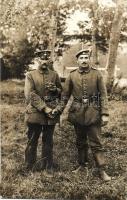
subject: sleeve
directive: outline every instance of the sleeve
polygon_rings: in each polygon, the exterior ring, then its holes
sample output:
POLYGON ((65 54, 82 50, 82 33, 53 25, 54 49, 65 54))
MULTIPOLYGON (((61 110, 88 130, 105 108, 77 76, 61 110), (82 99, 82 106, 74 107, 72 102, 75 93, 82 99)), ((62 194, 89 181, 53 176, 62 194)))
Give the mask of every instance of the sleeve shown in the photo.
POLYGON ((57 108, 62 114, 62 112, 64 109, 71 95, 72 91, 72 84, 71 75, 69 75, 65 82, 62 93, 61 98, 60 106, 59 104, 57 107, 57 108))
POLYGON ((34 82, 30 73, 27 73, 26 76, 25 83, 24 94, 25 92, 26 103, 29 104, 29 103, 39 111, 42 111, 46 106, 45 102, 41 99, 41 98, 36 92, 34 82))
POLYGON ((56 85, 58 94, 61 94, 62 90, 62 87, 60 79, 57 73, 56 74, 56 85))
POLYGON ((99 72, 98 75, 98 87, 100 98, 101 113, 101 115, 107 115, 108 116, 109 115, 108 108, 108 102, 107 93, 106 84, 104 82, 102 74, 99 72))

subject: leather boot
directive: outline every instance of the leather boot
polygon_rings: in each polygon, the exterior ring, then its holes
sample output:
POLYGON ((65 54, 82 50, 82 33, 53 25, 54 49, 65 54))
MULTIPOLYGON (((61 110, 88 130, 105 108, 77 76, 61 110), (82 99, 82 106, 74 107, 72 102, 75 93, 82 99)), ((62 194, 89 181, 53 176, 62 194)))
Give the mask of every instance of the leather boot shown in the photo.
POLYGON ((99 166, 104 166, 105 163, 104 156, 103 152, 99 151, 93 154, 95 159, 96 165, 99 166))
POLYGON ((88 168, 87 164, 84 166, 81 165, 79 166, 74 170, 72 172, 76 174, 81 173, 79 172, 84 172, 86 177, 88 176, 88 168))
POLYGON ((79 165, 85 166, 86 164, 87 162, 88 164, 88 150, 84 149, 86 150, 82 149, 78 149, 78 161, 79 165))
POLYGON ((88 148, 85 148, 84 157, 84 161, 86 164, 87 167, 88 163, 88 148))
POLYGON ((78 174, 78 173, 83 171, 84 169, 84 167, 80 165, 81 166, 78 166, 75 170, 71 171, 76 174, 78 174))
POLYGON ((75 170, 71 171, 76 174, 80 172, 82 172, 86 170, 87 172, 88 170, 88 149, 87 151, 83 149, 78 149, 78 163, 79 165, 75 170))
POLYGON ((52 178, 54 175, 54 173, 52 169, 47 169, 43 171, 43 175, 48 178, 52 178))
POLYGON ((45 154, 47 154, 44 144, 42 147, 42 155, 41 166, 41 170, 45 170, 47 166, 47 155, 45 154))
POLYGON ((103 181, 111 181, 111 177, 103 170, 100 170, 100 176, 103 181))
POLYGON ((25 159, 26 167, 27 165, 29 169, 33 169, 32 168, 36 162, 36 158, 37 150, 35 145, 35 147, 28 144, 25 151, 25 159))

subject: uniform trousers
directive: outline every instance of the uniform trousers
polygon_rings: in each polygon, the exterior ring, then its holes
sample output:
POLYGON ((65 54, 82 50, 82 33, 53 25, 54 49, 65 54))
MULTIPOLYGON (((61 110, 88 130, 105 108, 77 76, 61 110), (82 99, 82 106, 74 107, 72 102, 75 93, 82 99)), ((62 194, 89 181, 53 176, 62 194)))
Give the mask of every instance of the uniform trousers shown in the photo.
POLYGON ((103 167, 105 165, 104 156, 102 148, 102 145, 100 141, 99 135, 101 132, 101 126, 99 125, 81 126, 83 125, 74 125, 75 130, 76 134, 76 144, 78 151, 78 161, 79 165, 80 165, 84 166, 88 161, 88 147, 90 146, 91 149, 93 154, 94 159, 96 163, 97 167, 103 167))
POLYGON ((25 163, 26 163, 28 167, 33 167, 34 163, 35 164, 37 156, 37 152, 38 140, 41 133, 42 133, 42 163, 42 167, 45 168, 51 168, 53 163, 53 136, 55 125, 45 125, 35 124, 29 123, 28 126, 27 137, 28 135, 28 141, 27 146, 25 152, 25 163))

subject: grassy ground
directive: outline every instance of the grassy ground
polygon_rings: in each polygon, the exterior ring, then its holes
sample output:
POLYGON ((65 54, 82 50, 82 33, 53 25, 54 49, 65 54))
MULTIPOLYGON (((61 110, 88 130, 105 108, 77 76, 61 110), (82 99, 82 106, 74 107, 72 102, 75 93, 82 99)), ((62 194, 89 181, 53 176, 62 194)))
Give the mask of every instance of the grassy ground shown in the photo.
MULTIPOLYGON (((88 174, 84 171, 77 175, 75 175, 71 172, 76 164, 77 153, 75 146, 75 136, 73 127, 68 123, 65 120, 60 129, 57 124, 54 136, 54 158, 60 166, 60 173, 55 173, 53 178, 48 178, 42 173, 36 172, 34 173, 22 174, 21 171, 24 161, 24 153, 27 140, 25 132, 26 128, 24 124, 24 112, 25 108, 23 94, 23 83, 19 83, 15 81, 2 82, 1 95, 2 99, 1 104, 1 120, 2 124, 1 128, 2 134, 2 183, 0 189, 1 193, 0 195, 4 198, 29 198, 36 199, 41 198, 56 199, 60 198, 67 199, 102 200, 127 200, 127 146, 126 148, 127 140, 127 103, 120 101, 109 101, 110 117, 110 121, 107 127, 103 128, 102 135, 100 136, 105 149, 106 160, 108 165, 107 172, 115 178, 110 182, 106 183, 99 179, 97 175, 95 166, 92 157, 91 151, 89 151, 89 167, 88 174)), ((39 143, 39 150, 41 147, 41 137, 39 143)), ((40 151, 38 152, 38 159, 40 159, 40 151)))

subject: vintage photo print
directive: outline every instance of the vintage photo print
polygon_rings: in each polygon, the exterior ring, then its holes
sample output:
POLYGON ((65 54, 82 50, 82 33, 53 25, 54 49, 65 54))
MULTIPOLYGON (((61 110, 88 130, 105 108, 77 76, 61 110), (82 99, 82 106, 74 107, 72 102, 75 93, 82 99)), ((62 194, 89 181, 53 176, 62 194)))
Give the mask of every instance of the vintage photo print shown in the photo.
POLYGON ((0 159, 0 199, 41 199, 106 200, 127 200, 127 0, 1 0, 0 5, 0 70, 1 78, 0 82, 1 86, 1 110, 0 159))

